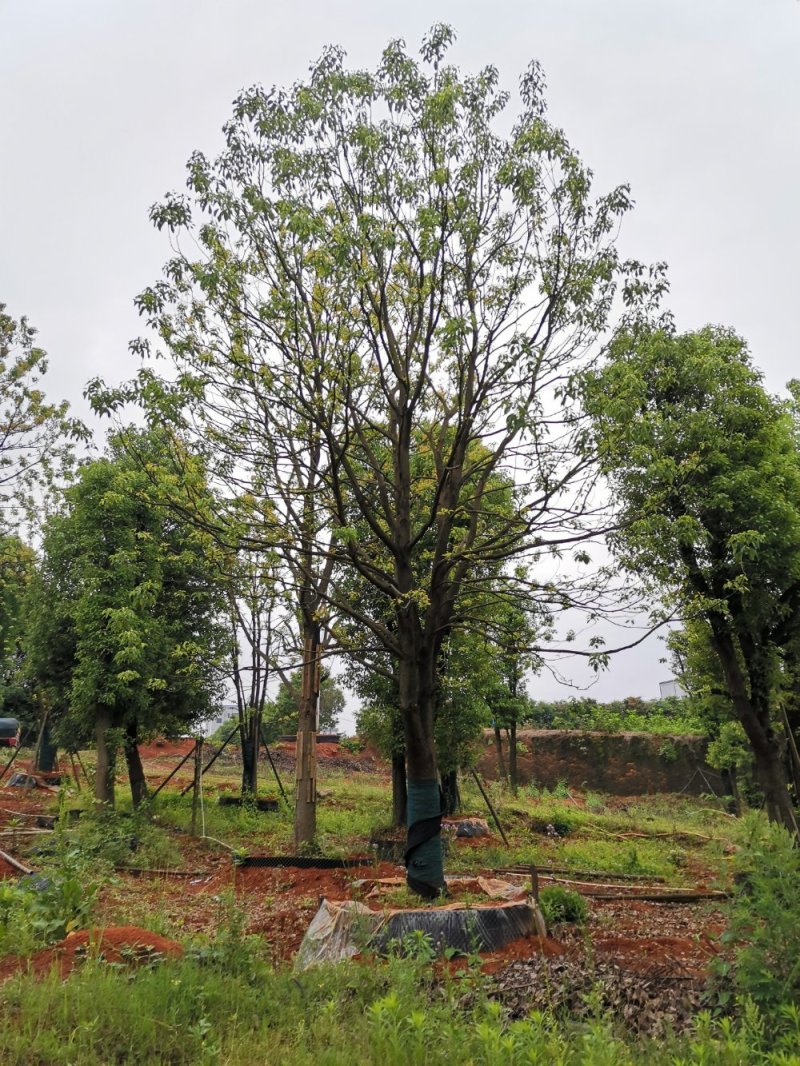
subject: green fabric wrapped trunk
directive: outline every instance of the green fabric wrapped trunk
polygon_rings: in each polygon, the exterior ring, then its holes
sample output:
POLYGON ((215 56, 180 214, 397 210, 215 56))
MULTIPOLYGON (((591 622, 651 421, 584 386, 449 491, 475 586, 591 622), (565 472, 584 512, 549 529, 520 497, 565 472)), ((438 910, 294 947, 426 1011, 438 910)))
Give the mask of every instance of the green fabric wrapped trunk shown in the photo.
POLYGON ((426 898, 434 898, 445 890, 441 836, 441 795, 438 780, 408 780, 408 828, 406 856, 407 884, 411 890, 426 898))

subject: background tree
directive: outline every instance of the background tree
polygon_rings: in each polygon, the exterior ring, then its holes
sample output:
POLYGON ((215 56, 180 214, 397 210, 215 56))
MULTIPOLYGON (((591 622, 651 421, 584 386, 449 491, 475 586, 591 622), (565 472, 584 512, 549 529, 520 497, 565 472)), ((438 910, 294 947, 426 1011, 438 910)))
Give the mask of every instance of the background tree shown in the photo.
POLYGON ((88 439, 88 431, 79 421, 68 416, 68 403, 48 403, 41 389, 41 379, 47 371, 47 359, 44 351, 34 345, 35 331, 23 316, 18 322, 5 313, 5 305, 0 302, 0 532, 9 531, 22 516, 37 526, 37 518, 48 499, 49 492, 73 470, 75 443, 88 439))
POLYGON ((16 535, 0 536, 0 717, 15 717, 30 727, 39 716, 33 692, 24 675, 24 655, 26 620, 25 613, 26 594, 36 567, 36 553, 16 535))
POLYGON ((620 560, 630 571, 646 575, 656 596, 665 595, 669 608, 691 625, 705 625, 729 700, 752 749, 769 817, 798 832, 785 769, 781 705, 789 679, 786 660, 800 633, 800 464, 792 420, 787 408, 766 393, 743 340, 727 329, 709 327, 693 334, 675 335, 667 330, 635 332, 618 337, 605 368, 590 379, 587 396, 601 461, 619 508, 620 529, 612 542, 620 560))
MULTIPOLYGON (((302 670, 290 675, 281 682, 275 699, 269 703, 265 715, 266 728, 269 738, 274 740, 277 736, 297 733, 300 712, 302 679, 302 670)), ((338 720, 345 707, 345 694, 328 672, 324 668, 321 673, 319 689, 319 719, 315 731, 334 732, 338 727, 338 720)))
MULTIPOLYGON (((146 366, 134 391, 158 419, 178 420, 221 448, 219 477, 250 470, 259 476, 238 498, 258 502, 292 465, 301 472, 294 498, 284 493, 287 557, 297 564, 309 664, 325 610, 347 613, 364 625, 396 662, 408 768, 410 885, 426 895, 444 888, 438 819, 440 812, 434 729, 440 656, 461 587, 476 569, 529 549, 581 538, 590 463, 580 446, 572 376, 607 325, 620 267, 612 239, 630 202, 627 187, 593 200, 590 172, 546 116, 541 71, 533 63, 520 81, 521 113, 511 126, 501 116, 509 101, 493 67, 465 77, 445 62, 453 31, 438 25, 423 43, 421 63, 392 41, 375 72, 345 69, 342 51, 330 48, 314 66, 309 81, 290 90, 244 92, 226 129, 226 149, 215 163, 196 153, 189 165, 189 197, 174 196, 153 211, 154 221, 177 235, 176 248, 199 248, 196 258, 177 250, 162 282, 142 294, 138 303, 176 363, 177 375, 167 384, 146 366), (361 575, 386 602, 392 626, 363 615, 344 586, 309 581, 330 560, 361 575), (518 485, 515 514, 484 537, 478 517, 493 509, 493 477, 501 473, 518 485), (435 479, 429 506, 415 515, 413 503, 432 467, 435 479), (262 431, 263 461, 251 452, 253 417, 262 431)), ((657 273, 638 277, 629 297, 662 284, 657 273)))
POLYGON ((268 704, 268 689, 272 675, 273 658, 279 641, 282 619, 279 607, 280 591, 277 557, 272 553, 245 552, 239 554, 226 582, 232 636, 230 649, 231 675, 236 696, 237 714, 242 755, 242 793, 256 794, 258 782, 258 760, 262 739, 265 708, 268 704))
POLYGON ((111 443, 109 456, 85 465, 76 484, 66 492, 64 509, 48 521, 44 532, 42 566, 31 591, 31 623, 28 639, 28 669, 48 704, 62 740, 72 748, 94 734, 97 747, 96 799, 113 803, 115 752, 121 746, 125 755, 134 803, 138 805, 147 794, 137 743, 146 736, 183 733, 212 712, 220 692, 219 662, 228 637, 220 622, 224 604, 209 546, 193 529, 180 526, 159 499, 158 474, 172 475, 159 438, 128 432, 123 441, 137 445, 137 459, 127 454, 119 437, 111 443))

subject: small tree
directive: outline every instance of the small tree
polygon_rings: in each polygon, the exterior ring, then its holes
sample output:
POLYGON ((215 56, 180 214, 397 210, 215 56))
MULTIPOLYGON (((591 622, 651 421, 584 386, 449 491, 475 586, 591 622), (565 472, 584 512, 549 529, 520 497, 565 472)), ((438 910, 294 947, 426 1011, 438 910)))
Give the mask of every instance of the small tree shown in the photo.
MULTIPOLYGON (((298 671, 281 682, 275 700, 268 705, 265 716, 272 739, 280 735, 297 734, 301 700, 302 672, 298 671)), ((331 732, 337 729, 339 717, 345 708, 345 694, 326 670, 322 669, 319 684, 319 712, 315 731, 331 732)))
POLYGON ((242 756, 242 794, 257 792, 258 776, 258 755, 261 748, 263 723, 279 621, 277 608, 279 595, 278 564, 274 553, 240 553, 226 579, 230 624, 232 628, 230 655, 231 668, 230 673, 235 689, 242 756))
POLYGON ((96 799, 113 804, 115 754, 119 747, 124 751, 135 806, 145 798, 146 786, 138 749, 139 739, 155 733, 180 734, 211 713, 219 692, 219 663, 228 636, 219 624, 223 603, 209 544, 201 539, 194 529, 180 526, 160 503, 158 476, 173 476, 160 439, 128 432, 123 440, 135 443, 140 456, 131 460, 119 437, 112 443, 109 456, 85 465, 76 484, 66 492, 65 507, 45 525, 41 571, 31 590, 28 668, 57 719, 61 736, 72 746, 94 734, 97 748, 96 799))

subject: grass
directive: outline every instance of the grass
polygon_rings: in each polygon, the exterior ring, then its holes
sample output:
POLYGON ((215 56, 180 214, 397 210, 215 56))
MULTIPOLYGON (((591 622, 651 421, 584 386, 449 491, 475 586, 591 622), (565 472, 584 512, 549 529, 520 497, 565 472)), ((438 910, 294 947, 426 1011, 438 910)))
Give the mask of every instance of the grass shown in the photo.
MULTIPOLYGON (((105 879, 104 891, 120 919, 181 940, 187 946, 185 959, 133 971, 92 960, 63 983, 54 975, 40 983, 23 974, 0 986, 0 1062, 5 1064, 186 1063, 248 1063, 272 1060, 290 1066, 338 1066, 355 1062, 385 1066, 446 1063, 611 1066, 768 1063, 800 1066, 789 1035, 776 1051, 775 1034, 800 1030, 799 1017, 767 1018, 743 1006, 738 1023, 700 1019, 695 1036, 653 1043, 626 1036, 599 1015, 579 1025, 565 1025, 543 1014, 512 1022, 488 997, 479 972, 434 980, 431 965, 420 959, 393 959, 326 967, 300 974, 270 962, 268 944, 243 934, 244 917, 230 896, 220 897, 212 934, 201 940, 191 929, 190 901, 177 892, 166 902, 113 881, 112 865, 194 868, 198 850, 172 829, 189 830, 192 797, 166 791, 155 801, 156 825, 132 815, 123 797, 116 815, 90 815, 53 837, 54 850, 36 861, 44 873, 63 864, 66 853, 77 870, 105 879)), ((594 794, 578 802, 565 790, 514 795, 496 784, 490 793, 510 842, 475 849, 452 842, 446 862, 448 872, 474 872, 523 862, 664 877, 673 885, 692 882, 699 867, 721 877, 729 867, 728 846, 742 842, 744 829, 711 799, 655 798, 626 803, 594 794), (553 824, 560 836, 534 829, 553 824)), ((318 844, 326 855, 364 854, 369 836, 390 820, 390 797, 386 779, 325 771, 318 813, 318 844)), ((250 807, 219 807, 215 801, 221 786, 235 781, 237 768, 223 766, 204 788, 205 832, 234 847, 262 853, 290 853, 294 850, 291 812, 260 813, 250 807)), ((467 780, 463 789, 464 813, 489 818, 479 791, 467 780)), ((384 902, 405 906, 420 904, 402 888, 384 902)))
POLYGON ((0 995, 5 1023, 0 1032, 0 1060, 7 1066, 128 1063, 169 1064, 225 1063, 231 1066, 274 1061, 289 1066, 372 1066, 442 1066, 462 1063, 477 1066, 553 1066, 675 1066, 758 1063, 791 1066, 800 1062, 792 1047, 800 1032, 800 1013, 788 1018, 778 1042, 767 1038, 764 1018, 750 1006, 738 1023, 701 1017, 693 1036, 654 1041, 623 1037, 608 1020, 598 1016, 571 1028, 542 1013, 514 1022, 489 998, 479 978, 433 980, 429 964, 421 960, 396 958, 370 965, 342 964, 296 974, 286 969, 273 969, 246 941, 234 940, 218 949, 191 948, 185 959, 130 972, 92 960, 64 983, 54 974, 39 983, 24 975, 4 984, 0 995))

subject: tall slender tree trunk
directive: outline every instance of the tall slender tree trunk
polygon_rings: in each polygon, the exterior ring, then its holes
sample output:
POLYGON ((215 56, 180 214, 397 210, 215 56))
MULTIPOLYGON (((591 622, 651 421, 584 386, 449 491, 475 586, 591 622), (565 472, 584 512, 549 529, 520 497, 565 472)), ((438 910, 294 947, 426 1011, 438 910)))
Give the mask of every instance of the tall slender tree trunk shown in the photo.
POLYGON ((515 719, 512 719, 508 732, 509 736, 509 781, 512 794, 516 796, 518 789, 518 773, 517 750, 517 724, 515 719))
POLYGON ((443 813, 448 816, 455 814, 460 808, 460 791, 458 785, 458 770, 453 770, 442 774, 441 778, 443 807, 443 813))
POLYGON ((296 748, 295 818, 295 844, 299 846, 313 843, 316 833, 317 754, 316 750, 318 697, 320 680, 319 675, 319 625, 307 622, 304 629, 302 676, 296 748))
POLYGON ((405 751, 392 754, 391 766, 392 778, 392 823, 393 827, 407 826, 407 792, 405 751))
POLYGON ((242 761, 242 780, 241 787, 242 795, 256 795, 258 788, 258 761, 260 746, 260 732, 262 716, 256 708, 248 707, 246 713, 241 716, 240 732, 242 761))
POLYGON ((240 728, 242 767, 241 792, 243 797, 256 793, 257 779, 257 771, 253 764, 253 751, 251 730, 249 721, 245 718, 241 723, 240 728))
POLYGON ((114 753, 109 741, 108 733, 112 727, 112 719, 109 709, 105 707, 98 707, 96 711, 95 724, 96 749, 95 800, 98 805, 114 805, 115 799, 114 782, 115 762, 114 753))
POLYGON ((495 749, 498 767, 498 773, 501 780, 508 782, 508 775, 506 771, 505 760, 504 760, 501 729, 499 725, 494 724, 494 731, 495 749))
POLYGON ((126 728, 126 734, 124 748, 133 805, 137 809, 147 797, 147 785, 138 745, 138 723, 132 721, 126 728))

